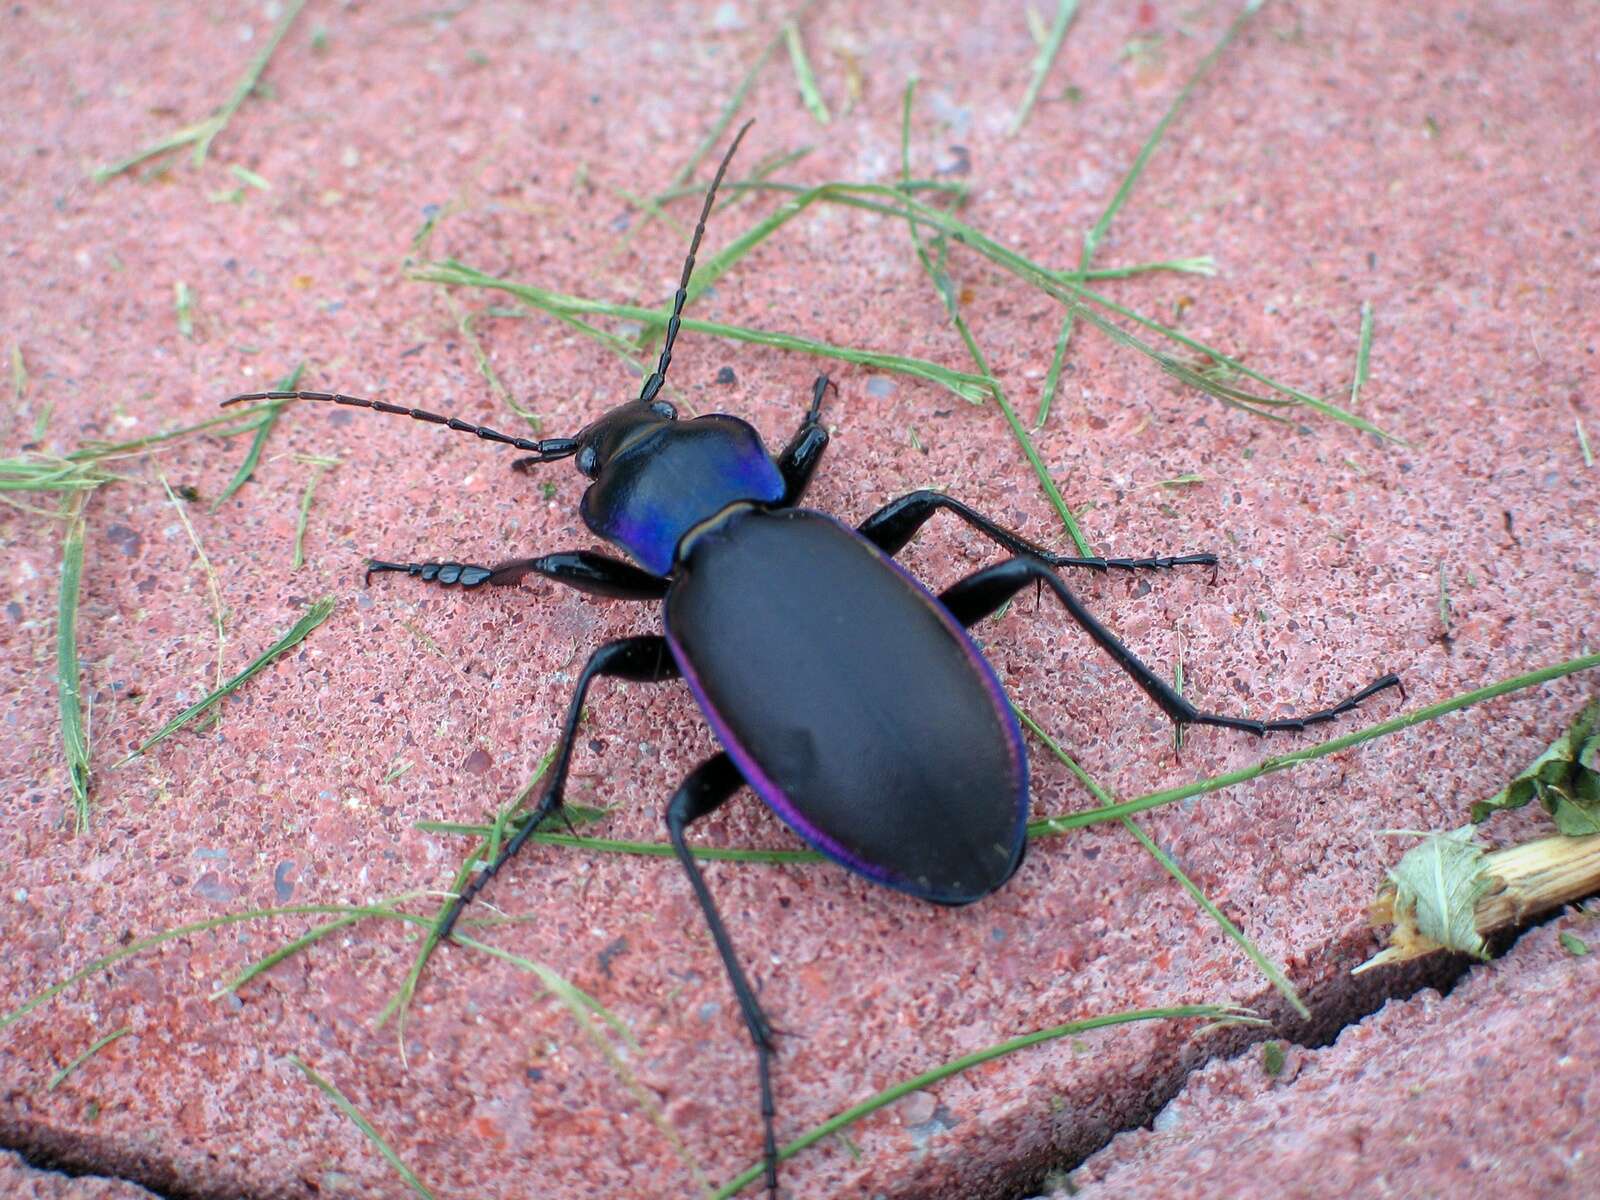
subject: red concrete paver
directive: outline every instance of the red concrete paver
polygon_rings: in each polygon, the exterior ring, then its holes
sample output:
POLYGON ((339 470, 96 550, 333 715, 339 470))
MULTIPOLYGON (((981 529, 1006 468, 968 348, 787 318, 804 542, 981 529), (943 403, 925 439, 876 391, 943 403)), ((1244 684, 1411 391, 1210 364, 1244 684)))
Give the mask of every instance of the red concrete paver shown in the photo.
POLYGON ((1072 1176, 1073 1189, 1053 1194, 1095 1200, 1142 1196, 1317 1197, 1323 1196, 1582 1197, 1600 1193, 1600 1137, 1592 1117, 1600 1108, 1600 1083, 1591 1067, 1600 1054, 1600 1033, 1585 1017, 1600 996, 1600 972, 1592 955, 1576 959, 1558 942, 1558 928, 1593 937, 1593 919, 1571 917, 1527 934, 1505 959, 1474 970, 1447 998, 1429 989, 1345 1029, 1333 1046, 1311 1052, 1290 1046, 1281 1075, 1265 1077, 1260 1051, 1200 1068, 1148 1129, 1119 1135, 1072 1176))
MULTIPOLYGON (((1596 12, 1505 2, 1473 9, 1268 6, 1200 89, 1098 255, 1106 265, 1211 253, 1219 278, 1148 276, 1104 289, 1313 392, 1347 391, 1362 301, 1377 323, 1363 413, 1411 443, 1396 449, 1306 413, 1304 431, 1226 410, 1082 329, 1040 452, 1104 552, 1219 551, 1222 571, 1080 582, 1090 606, 1164 671, 1182 654, 1190 694, 1215 708, 1273 715, 1327 701, 1392 668, 1419 705, 1591 648, 1599 474, 1582 464, 1574 420, 1596 435, 1596 12), (1453 642, 1440 640, 1440 568, 1451 585, 1453 642)), ((667 181, 778 24, 775 12, 706 2, 643 15, 621 4, 563 13, 500 3, 416 18, 385 6, 310 6, 204 169, 93 186, 85 172, 210 109, 269 31, 270 13, 224 5, 24 6, 0 33, 11 66, 0 169, 8 194, 0 321, 32 376, 1 434, 14 453, 47 408, 50 450, 204 419, 216 399, 310 360, 305 381, 518 428, 480 379, 444 295, 401 275, 410 239, 430 211, 450 205, 432 252, 563 291, 657 303, 675 283, 685 238, 657 222, 612 262, 631 191, 667 181), (193 291, 194 339, 177 332, 173 287, 193 291), (229 203, 236 163, 272 183, 229 203)), ((212 603, 191 543, 145 463, 91 500, 80 627, 94 743, 94 829, 69 836, 52 677, 58 526, 6 509, 0 698, 2 1004, 8 1007, 140 935, 257 905, 362 900, 447 885, 464 845, 413 822, 477 819, 516 792, 553 737, 582 656, 605 638, 653 629, 653 613, 532 584, 516 594, 455 596, 400 579, 359 587, 364 556, 495 558, 593 544, 575 517, 582 477, 556 466, 548 500, 489 446, 395 419, 305 406, 285 413, 253 482, 217 513, 189 506, 227 609, 226 671, 237 670, 324 593, 340 600, 331 622, 230 701, 218 727, 184 733, 120 771, 111 764, 216 680, 212 603), (311 468, 289 452, 342 457, 317 488, 301 572, 288 569, 296 512, 311 468)), ((403 1037, 372 1025, 412 956, 398 927, 356 925, 221 1003, 206 996, 240 966, 305 928, 306 919, 230 927, 127 961, 0 1034, 0 1143, 78 1137, 111 1172, 162 1157, 173 1178, 217 1194, 402 1196, 397 1176, 284 1058, 294 1053, 338 1083, 440 1196, 695 1195, 693 1175, 566 1014, 515 968, 457 949, 436 958, 403 1037), (134 1028, 49 1094, 41 1084, 100 1035, 134 1028)), ((1020 1032, 1123 1008, 1205 1001, 1274 1002, 1255 971, 1120 829, 1096 828, 1038 845, 1006 891, 959 913, 933 909, 823 866, 712 865, 707 875, 784 1039, 775 1077, 785 1138, 905 1076, 1020 1032)), ((969 220, 1031 256, 1066 267, 1140 145, 1229 15, 1169 6, 1088 6, 1023 136, 1003 136, 1035 50, 1021 12, 832 3, 808 16, 805 32, 837 122, 816 127, 779 56, 752 90, 745 170, 762 155, 814 143, 790 179, 894 179, 903 82, 918 73, 917 169, 970 170, 969 220)), ((1399 845, 1382 830, 1447 826, 1549 741, 1586 685, 1567 680, 1311 766, 1144 817, 1146 829, 1311 994, 1339 1003, 1347 970, 1371 949, 1363 906, 1399 845)), ((635 1033, 629 1064, 711 1180, 726 1180, 758 1152, 752 1055, 684 879, 661 860, 540 850, 507 871, 486 899, 539 920, 491 935, 588 989, 635 1033)), ((1190 1024, 1118 1030, 1009 1057, 904 1102, 785 1166, 791 1195, 996 1195, 1051 1159, 1089 1152, 1212 1050, 1190 1024)), ((692 310, 705 317, 967 365, 901 229, 846 209, 820 208, 750 255, 692 310)), ((1044 541, 1065 541, 997 414, 915 381, 837 366, 836 437, 809 501, 855 519, 911 488, 935 484, 1044 541)), ((1263 746, 1220 730, 1195 731, 1176 760, 1160 714, 1051 607, 1022 603, 978 632, 1012 694, 1121 797, 1255 762, 1263 746)), ((662 841, 661 801, 713 745, 683 689, 601 686, 581 740, 573 800, 613 806, 607 836, 662 841)), ((478 326, 497 371, 555 434, 573 431, 637 384, 606 352, 550 321, 489 320, 478 326)), ((688 334, 673 364, 673 397, 690 411, 734 410, 780 445, 800 415, 818 362, 688 334)), ((1031 412, 1061 310, 953 246, 951 272, 995 373, 1031 412)), ((934 522, 903 557, 940 586, 995 556, 957 523, 934 522)), ((159 457, 168 480, 217 496, 245 447, 196 439, 159 457)), ((779 821, 746 796, 707 824, 711 843, 792 847, 779 821)), ((1034 753, 1037 812, 1090 804, 1068 774, 1034 753)), ((757 201, 713 221, 713 252, 767 210, 757 201)), ((1520 813, 1496 837, 1537 827, 1520 813)))

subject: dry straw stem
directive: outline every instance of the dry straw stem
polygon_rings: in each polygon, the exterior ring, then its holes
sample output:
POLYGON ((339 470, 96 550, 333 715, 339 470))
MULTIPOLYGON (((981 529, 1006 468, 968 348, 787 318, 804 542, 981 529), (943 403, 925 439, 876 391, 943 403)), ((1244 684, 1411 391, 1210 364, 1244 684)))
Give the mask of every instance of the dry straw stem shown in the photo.
MULTIPOLYGON (((1480 936, 1520 925, 1536 916, 1600 891, 1600 834, 1581 837, 1551 836, 1485 855, 1483 869, 1489 885, 1474 907, 1474 922, 1480 936)), ((1392 925, 1386 948, 1354 970, 1358 973, 1379 966, 1421 957, 1444 948, 1418 930, 1412 912, 1396 912, 1394 888, 1386 885, 1368 911, 1373 926, 1392 925)))

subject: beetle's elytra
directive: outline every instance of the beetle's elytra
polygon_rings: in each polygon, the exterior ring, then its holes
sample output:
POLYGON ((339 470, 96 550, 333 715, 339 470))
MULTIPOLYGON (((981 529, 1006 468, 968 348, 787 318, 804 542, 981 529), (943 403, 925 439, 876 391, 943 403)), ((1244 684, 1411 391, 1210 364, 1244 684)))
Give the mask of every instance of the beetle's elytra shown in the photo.
POLYGON ((397 413, 525 450, 517 468, 571 457, 590 480, 580 509, 586 526, 635 562, 580 549, 484 566, 451 562, 369 562, 368 573, 397 571, 449 586, 512 585, 531 572, 594 595, 662 603, 664 636, 627 637, 602 645, 588 658, 568 708, 551 779, 527 822, 454 902, 440 929, 447 937, 462 909, 562 803, 577 728, 589 685, 600 675, 650 683, 683 678, 724 748, 686 777, 666 808, 670 839, 711 931, 757 1054, 767 1192, 777 1193, 775 1111, 770 1080, 773 1034, 686 842, 686 829, 748 784, 803 839, 839 864, 879 883, 943 905, 969 904, 1002 887, 1022 863, 1029 803, 1027 761, 1020 731, 993 671, 965 631, 1030 583, 1048 586, 1069 614, 1177 724, 1210 724, 1265 734, 1331 720, 1399 680, 1386 674, 1345 701, 1301 717, 1264 722, 1203 712, 1179 695, 1090 614, 1055 571, 1064 566, 1137 570, 1217 564, 1210 553, 1133 559, 1077 558, 1050 553, 941 492, 919 491, 892 501, 854 528, 798 505, 829 441, 819 416, 829 380, 820 376, 800 426, 775 460, 750 424, 724 413, 681 421, 661 396, 699 243, 717 190, 748 124, 728 148, 707 194, 686 258, 658 363, 636 400, 613 409, 572 437, 529 440, 417 409, 338 394, 300 391, 247 394, 228 400, 309 399, 397 413), (1012 555, 934 595, 894 562, 894 556, 938 511, 947 509, 1012 555))

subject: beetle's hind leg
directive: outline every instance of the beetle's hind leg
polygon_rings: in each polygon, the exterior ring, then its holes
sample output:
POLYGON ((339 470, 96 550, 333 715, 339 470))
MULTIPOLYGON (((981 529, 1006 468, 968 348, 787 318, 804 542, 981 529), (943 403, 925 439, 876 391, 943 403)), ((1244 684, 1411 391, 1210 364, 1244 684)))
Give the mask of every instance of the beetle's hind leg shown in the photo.
POLYGON ((1076 622, 1120 665, 1176 725, 1205 724, 1244 730, 1261 735, 1271 732, 1303 730, 1310 725, 1330 721, 1348 712, 1373 695, 1388 688, 1401 685, 1397 676, 1388 673, 1337 704, 1305 715, 1269 721, 1233 717, 1200 711, 1140 660, 1084 607, 1054 570, 1034 557, 1018 557, 979 571, 946 589, 938 598, 955 619, 966 627, 992 613, 1029 582, 1040 582, 1051 589, 1076 622))
POLYGON ((638 682, 659 682, 679 678, 679 670, 664 637, 651 635, 619 639, 600 646, 589 658, 580 676, 565 719, 550 780, 538 802, 515 835, 501 849, 497 857, 474 877, 456 898, 439 927, 439 939, 448 938, 460 914, 496 873, 514 856, 548 816, 562 808, 575 738, 589 686, 596 677, 606 676, 638 682))
POLYGON ((907 544, 924 523, 942 509, 951 512, 1013 554, 1033 556, 1054 567, 1075 566, 1104 570, 1168 569, 1188 565, 1217 566, 1216 555, 1208 553, 1138 558, 1079 557, 1057 554, 1001 526, 961 501, 935 491, 923 490, 905 495, 885 505, 858 526, 857 532, 893 557, 907 544))
POLYGON ((690 774, 668 804, 667 823, 672 846, 690 882, 738 1002, 745 1024, 757 1053, 764 1136, 765 1183, 770 1198, 777 1195, 775 1109, 770 1076, 771 1059, 774 1053, 773 1031, 740 964, 731 941, 699 867, 686 844, 686 829, 691 823, 715 811, 732 796, 745 781, 725 751, 703 762, 690 774))
POLYGON ((397 563, 370 559, 366 569, 367 582, 374 572, 401 572, 434 583, 474 588, 485 583, 502 586, 515 584, 529 574, 537 574, 584 592, 626 600, 658 599, 665 595, 668 581, 627 562, 589 551, 569 551, 529 558, 505 561, 492 567, 448 562, 397 563))

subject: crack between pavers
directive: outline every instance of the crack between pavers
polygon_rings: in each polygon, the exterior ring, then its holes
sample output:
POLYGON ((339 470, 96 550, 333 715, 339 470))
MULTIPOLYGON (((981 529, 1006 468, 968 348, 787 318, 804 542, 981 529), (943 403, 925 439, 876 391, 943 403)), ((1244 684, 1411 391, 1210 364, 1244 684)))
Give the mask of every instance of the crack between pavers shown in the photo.
MULTIPOLYGON (((1373 974, 1352 977, 1346 970, 1301 995, 1313 1014, 1307 1021, 1285 1007, 1275 991, 1258 998, 1251 1007, 1273 1018, 1271 1026, 1242 1026, 1212 1043, 1213 1051, 1176 1062, 1141 1095, 1124 1104, 1117 1127, 1062 1132, 1043 1153, 1010 1164, 999 1188, 989 1193, 976 1193, 963 1200, 979 1200, 982 1195, 998 1200, 1036 1200, 1043 1193, 1069 1181, 1070 1174, 1123 1133, 1151 1128, 1156 1116, 1180 1095, 1192 1075, 1212 1062, 1233 1060, 1266 1042, 1275 1041, 1314 1050, 1332 1045, 1345 1030, 1357 1026, 1395 1000, 1409 1001, 1430 988, 1445 998, 1478 967, 1490 965, 1466 955, 1439 953, 1373 974)), ((1492 963, 1503 957, 1519 938, 1562 916, 1565 905, 1538 922, 1488 938, 1492 963)), ((1334 962, 1353 961, 1341 946, 1330 956, 1334 962)), ((912 1193, 901 1193, 890 1200, 914 1200, 912 1193)), ((1370 940, 1364 936, 1358 939, 1364 947, 1370 940)))
POLYGON ((197 1167, 181 1166, 152 1147, 140 1148, 131 1139, 88 1136, 54 1129, 41 1122, 0 1116, 0 1150, 14 1153, 32 1170, 73 1178, 91 1178, 137 1186, 157 1200, 275 1200, 286 1193, 247 1188, 237 1181, 228 1179, 226 1168, 219 1168, 213 1177, 197 1180, 197 1167))
POLYGON ((0 1139, 0 1153, 9 1153, 16 1156, 24 1166, 36 1172, 65 1179, 81 1179, 99 1182, 128 1184, 139 1188, 158 1200, 177 1200, 175 1194, 153 1190, 139 1180, 116 1174, 110 1174, 98 1169, 81 1170, 36 1159, 23 1147, 9 1145, 0 1139))
MULTIPOLYGON (((1029 1200, 1039 1195, 1047 1179, 1063 1179, 1122 1133, 1150 1127, 1157 1115, 1180 1094, 1191 1076, 1209 1063, 1234 1059, 1271 1039, 1313 1050, 1331 1045, 1343 1031, 1359 1024, 1393 1000, 1410 1000, 1429 988, 1445 997, 1481 963, 1464 955, 1438 954, 1358 978, 1343 970, 1301 993, 1313 1015, 1308 1021, 1288 1010, 1275 990, 1258 996, 1252 1006, 1273 1020, 1271 1026, 1239 1026, 1213 1040, 1208 1054, 1181 1055, 1140 1092, 1124 1102, 1112 1123, 1062 1128, 1043 1149, 998 1170, 989 1185, 969 1193, 962 1200, 1029 1200)), ((15 1153, 32 1169, 78 1178, 97 1178, 139 1186, 158 1200, 278 1200, 304 1194, 284 1187, 250 1188, 228 1178, 225 1167, 203 1180, 195 1180, 196 1170, 122 1139, 68 1134, 39 1122, 23 1122, 0 1115, 0 1149, 15 1153)), ((1559 909, 1541 921, 1489 940, 1494 960, 1502 957, 1521 936, 1561 916, 1559 909)), ((1335 963, 1352 961, 1371 944, 1363 932, 1328 950, 1328 958, 1335 963)), ((913 1191, 887 1193, 891 1200, 927 1200, 913 1191)))

